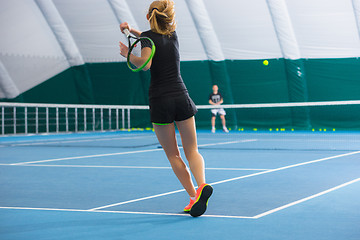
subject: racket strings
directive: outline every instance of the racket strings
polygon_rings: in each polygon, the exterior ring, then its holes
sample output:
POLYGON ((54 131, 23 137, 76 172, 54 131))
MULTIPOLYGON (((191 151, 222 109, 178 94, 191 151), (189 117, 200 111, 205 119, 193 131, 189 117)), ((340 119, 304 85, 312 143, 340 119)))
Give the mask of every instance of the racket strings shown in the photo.
POLYGON ((128 64, 129 68, 133 71, 139 71, 142 69, 143 69, 153 56, 155 52, 155 46, 152 40, 148 38, 139 38, 134 41, 129 48, 128 59, 128 64), (147 48, 146 47, 151 49, 151 54, 147 60, 144 64, 140 66, 136 66, 130 61, 129 56, 133 55, 137 57, 141 57, 141 52, 143 48, 147 48))

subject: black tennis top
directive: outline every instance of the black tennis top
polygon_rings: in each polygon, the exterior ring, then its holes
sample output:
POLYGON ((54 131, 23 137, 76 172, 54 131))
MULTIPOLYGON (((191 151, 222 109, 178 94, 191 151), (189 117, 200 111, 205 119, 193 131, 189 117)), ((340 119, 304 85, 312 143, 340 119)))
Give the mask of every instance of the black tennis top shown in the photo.
POLYGON ((151 69, 150 67, 151 75, 151 81, 149 91, 149 99, 171 96, 175 96, 182 93, 186 93, 187 91, 186 87, 181 77, 180 70, 180 59, 178 38, 176 32, 173 33, 171 37, 155 33, 150 30, 148 31, 142 32, 141 37, 148 37, 153 40, 156 48, 155 54, 152 60, 151 69))
POLYGON ((219 91, 217 94, 215 94, 212 92, 209 96, 209 101, 210 99, 213 103, 217 103, 221 101, 221 99, 223 99, 222 95, 221 95, 219 91))

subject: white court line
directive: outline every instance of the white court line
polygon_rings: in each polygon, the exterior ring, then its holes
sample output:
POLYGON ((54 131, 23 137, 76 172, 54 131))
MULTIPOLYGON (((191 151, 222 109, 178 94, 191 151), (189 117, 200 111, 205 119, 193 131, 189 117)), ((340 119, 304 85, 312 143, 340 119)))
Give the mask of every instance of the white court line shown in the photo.
MULTIPOLYGON (((279 171, 296 167, 314 163, 325 161, 332 159, 348 156, 360 153, 360 151, 355 151, 357 152, 353 152, 345 154, 337 155, 330 157, 323 158, 306 162, 290 165, 283 167, 278 168, 265 171, 233 178, 220 181, 216 182, 210 183, 210 185, 215 185, 228 182, 251 177, 265 174, 279 171)), ((116 203, 108 205, 102 206, 96 208, 90 209, 90 211, 103 209, 107 208, 126 204, 145 200, 154 198, 168 195, 185 191, 186 190, 183 189, 170 192, 155 195, 136 199, 131 200, 123 202, 116 203)))
MULTIPOLYGON (((116 211, 98 210, 94 211, 90 210, 72 209, 67 209, 47 208, 40 208, 20 207, 0 207, 0 209, 19 210, 27 210, 48 211, 53 211, 72 212, 76 212, 97 213, 107 213, 128 214, 149 215, 171 216, 175 216, 190 217, 190 215, 185 213, 170 213, 150 212, 145 212, 125 211, 116 211)), ((221 215, 207 215, 205 214, 201 216, 203 217, 220 218, 224 218, 245 219, 255 219, 254 217, 242 216, 221 215)))
POLYGON ((136 136, 132 137, 123 137, 103 138, 98 138, 100 137, 94 138, 90 138, 86 139, 82 138, 81 140, 72 139, 66 140, 39 140, 35 142, 15 143, 0 143, 1 144, 6 144, 8 145, 3 147, 7 147, 25 146, 44 145, 58 144, 69 143, 74 143, 93 142, 99 142, 104 141, 121 140, 137 139, 146 138, 154 138, 154 140, 155 140, 154 136, 136 136))
MULTIPOLYGON (((139 153, 152 152, 159 151, 163 151, 163 149, 162 148, 158 148, 156 149, 142 150, 125 152, 113 153, 103 154, 89 155, 73 157, 60 158, 43 160, 25 162, 15 163, 9 165, 21 165, 26 164, 41 163, 48 162, 61 161, 75 159, 93 158, 96 157, 104 157, 120 155, 134 154, 139 153)), ((246 139, 244 140, 233 141, 227 142, 222 142, 207 144, 198 145, 198 147, 202 147, 218 145, 222 145, 238 143, 257 141, 257 139, 246 139)), ((181 148, 183 147, 178 147, 181 148)))
MULTIPOLYGON (((0 207, 0 209, 13 209, 36 210, 61 211, 83 212, 87 212, 114 213, 142 214, 159 215, 184 216, 189 216, 185 214, 162 213, 142 212, 118 211, 112 211, 100 210, 105 208, 143 200, 172 194, 185 191, 184 188, 180 190, 174 191, 142 198, 128 201, 95 208, 87 210, 67 209, 36 208, 16 207, 0 207)), ((246 216, 237 216, 215 215, 203 215, 203 217, 235 218, 252 219, 257 219, 270 214, 300 203, 314 198, 325 194, 335 190, 346 186, 356 182, 360 181, 360 178, 351 181, 343 184, 333 188, 311 196, 294 202, 272 210, 257 215, 252 217, 246 216)), ((240 177, 213 183, 211 184, 213 185, 236 180, 243 178, 255 176, 268 173, 282 170, 304 165, 318 162, 352 155, 360 153, 360 151, 352 152, 351 153, 343 154, 325 158, 287 166, 280 168, 262 172, 256 174, 252 174, 240 177)))
MULTIPOLYGON (((358 178, 353 180, 337 186, 321 192, 313 195, 293 202, 271 210, 265 212, 252 217, 244 216, 239 216, 217 215, 203 215, 203 217, 208 217, 231 218, 238 218, 257 219, 271 214, 290 207, 301 203, 315 198, 326 194, 336 190, 347 186, 360 181, 360 178, 358 178)), ((163 213, 147 212, 143 212, 121 211, 112 211, 100 210, 101 208, 92 209, 88 210, 64 209, 39 208, 34 208, 14 207, 0 207, 0 209, 15 209, 36 210, 40 210, 63 211, 68 211, 87 212, 91 212, 114 213, 142 214, 159 215, 182 216, 188 216, 185 214, 163 213)), ((175 191, 168 194, 174 193, 180 191, 175 191)), ((147 197, 143 199, 148 199, 147 197)), ((163 195, 161 194, 156 196, 163 195)), ((127 201, 130 202, 132 201, 127 201)))
MULTIPOLYGON (((197 146, 199 147, 214 146, 221 145, 225 145, 229 144, 240 143, 253 142, 259 140, 257 139, 247 139, 243 140, 232 141, 226 142, 222 142, 207 144, 203 144, 197 146)), ((183 147, 178 147, 181 148, 183 147)))
POLYGON ((185 190, 186 189, 182 189, 174 191, 173 191, 160 194, 150 196, 136 199, 131 200, 118 203, 116 203, 108 205, 98 207, 87 210, 89 211, 94 211, 103 209, 112 207, 126 204, 141 201, 146 200, 163 196, 170 195, 175 193, 184 192, 185 190))
MULTIPOLYGON (((29 164, 16 165, 8 164, 0 164, 0 166, 12 166, 33 167, 46 167, 75 168, 115 168, 126 169, 173 169, 170 167, 165 167, 139 166, 113 166, 93 165, 55 165, 37 164, 33 165, 29 164)), ((245 168, 205 168, 206 170, 210 170, 231 171, 263 171, 268 170, 270 169, 265 169, 245 168)))
POLYGON ((353 180, 337 186, 324 191, 313 195, 299 200, 293 202, 282 206, 265 212, 257 215, 253 217, 257 219, 271 214, 279 211, 290 207, 315 198, 331 192, 349 185, 357 182, 360 181, 360 178, 358 178, 353 180))
POLYGON ((347 154, 342 154, 324 158, 319 159, 301 163, 290 165, 274 169, 272 169, 265 171, 244 176, 233 178, 225 180, 212 183, 212 185, 233 181, 249 177, 265 174, 279 171, 287 169, 296 167, 310 164, 320 162, 329 160, 342 157, 348 156, 360 153, 360 151, 354 151, 356 152, 345 153, 347 154))
MULTIPOLYGON (((258 219, 262 217, 266 216, 279 211, 295 205, 323 195, 344 187, 357 182, 360 181, 360 178, 358 178, 330 189, 324 191, 314 195, 299 200, 285 205, 268 211, 257 215, 252 217, 246 216, 242 216, 220 215, 209 215, 205 214, 201 216, 203 217, 223 218, 246 219, 258 219)), ((53 211, 76 212, 106 213, 111 213, 134 214, 152 215, 169 216, 190 216, 187 214, 166 213, 152 212, 145 212, 123 211, 117 211, 97 210, 89 209, 91 210, 69 209, 43 208, 18 207, 0 207, 0 209, 21 210, 30 210, 53 211)))
POLYGON ((88 158, 103 157, 114 156, 119 155, 123 155, 139 153, 152 152, 156 151, 160 151, 163 149, 150 149, 148 150, 143 150, 124 152, 115 153, 103 154, 89 155, 73 157, 58 158, 54 159, 41 160, 35 161, 23 162, 11 164, 9 165, 20 165, 38 163, 51 162, 58 161, 71 160, 88 158))
MULTIPOLYGON (((130 134, 126 134, 126 136, 114 136, 116 135, 111 136, 107 135, 108 136, 100 136, 102 135, 94 136, 86 136, 86 135, 79 137, 73 137, 69 138, 65 136, 61 137, 55 135, 51 135, 49 136, 53 136, 56 138, 44 139, 36 139, 29 141, 31 140, 24 140, 6 141, 0 142, 0 144, 12 144, 21 143, 19 144, 26 143, 30 143, 39 142, 46 143, 49 141, 57 141, 76 140, 95 140, 99 139, 100 141, 103 139, 110 139, 114 138, 118 139, 129 138, 145 138, 154 137, 154 135, 148 135, 130 134)), ((71 135, 71 134, 72 133, 68 134, 71 135)))

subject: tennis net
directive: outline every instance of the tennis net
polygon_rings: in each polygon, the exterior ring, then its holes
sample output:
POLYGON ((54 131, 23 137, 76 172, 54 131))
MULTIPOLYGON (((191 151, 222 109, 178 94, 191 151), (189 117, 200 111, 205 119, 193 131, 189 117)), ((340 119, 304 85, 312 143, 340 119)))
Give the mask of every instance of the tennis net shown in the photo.
POLYGON ((86 105, 64 104, 46 104, 24 103, 8 103, 0 102, 0 127, 1 135, 26 134, 55 133, 82 132, 109 131, 127 130, 131 129, 131 119, 138 119, 137 125, 146 125, 148 116, 147 106, 107 105, 86 105))
MULTIPOLYGON (((148 106, 114 105, 85 105, 63 104, 5 103, 0 103, 0 127, 1 135, 51 133, 76 132, 111 131, 145 129, 151 129, 151 125, 148 106)), ((360 100, 352 101, 312 102, 284 103, 254 104, 242 104, 220 105, 226 112, 226 124, 230 131, 267 131, 274 132, 297 131, 320 131, 324 132, 345 131, 360 131, 360 100)), ((211 125, 212 110, 220 106, 206 105, 198 105, 198 112, 196 116, 197 128, 211 130, 211 125)), ((216 129, 222 129, 221 121, 217 116, 216 129)))
MULTIPOLYGON (((360 130, 360 101, 343 101, 311 102, 281 103, 259 104, 244 104, 220 105, 226 112, 226 119, 227 125, 231 130, 242 131, 293 131, 297 130, 316 131, 356 131, 360 130)), ((199 111, 197 115, 198 123, 198 127, 203 128, 210 128, 210 119, 212 115, 211 110, 220 108, 218 106, 198 106, 199 111)), ((216 127, 221 129, 221 121, 217 116, 216 127)))

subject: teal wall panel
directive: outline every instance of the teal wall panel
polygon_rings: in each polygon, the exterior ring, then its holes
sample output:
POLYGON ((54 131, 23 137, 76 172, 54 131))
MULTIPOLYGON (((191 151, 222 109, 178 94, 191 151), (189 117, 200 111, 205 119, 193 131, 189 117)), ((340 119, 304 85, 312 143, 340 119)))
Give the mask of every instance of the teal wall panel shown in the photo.
POLYGON ((34 103, 49 103, 72 104, 80 104, 79 92, 77 88, 75 80, 76 78, 73 68, 70 68, 42 83, 18 96, 17 98, 8 100, 7 101, 21 102, 34 103))
MULTIPOLYGON (((213 83, 218 84, 225 100, 224 104, 273 103, 284 103, 308 98, 308 101, 360 100, 360 60, 355 58, 348 59, 301 59, 301 66, 306 74, 304 85, 296 99, 293 92, 296 87, 291 90, 288 63, 283 59, 268 59, 269 65, 264 65, 262 60, 228 60, 219 63, 206 61, 188 61, 181 62, 181 73, 190 95, 197 105, 207 105, 213 83)), ((148 105, 148 90, 150 82, 150 72, 133 73, 127 67, 125 62, 121 63, 89 63, 83 66, 71 68, 59 74, 13 99, 2 99, 6 101, 48 103, 86 103, 124 105, 148 105)), ((356 106, 327 108, 323 107, 304 109, 294 112, 293 108, 269 109, 261 111, 253 109, 228 110, 228 127, 233 128, 257 128, 261 129, 278 128, 287 128, 304 129, 319 128, 360 129, 360 107, 356 106), (306 119, 308 125, 303 124, 306 119)), ((209 110, 200 110, 196 117, 198 127, 210 129, 210 119, 211 115, 209 110)), ((137 121, 133 121, 133 127, 150 127, 148 113, 133 113, 137 121)), ((219 119, 217 119, 217 128, 221 128, 219 119)), ((298 64, 294 64, 293 71, 298 64)))
POLYGON ((307 80, 309 101, 327 101, 350 100, 360 100, 360 59, 356 58, 348 58, 346 59, 310 59, 303 61, 307 72, 307 80))
POLYGON ((236 104, 259 103, 289 102, 287 82, 285 71, 284 60, 282 59, 270 59, 268 65, 264 65, 262 60, 227 60, 226 62, 231 81, 231 86, 233 93, 234 101, 236 104))

